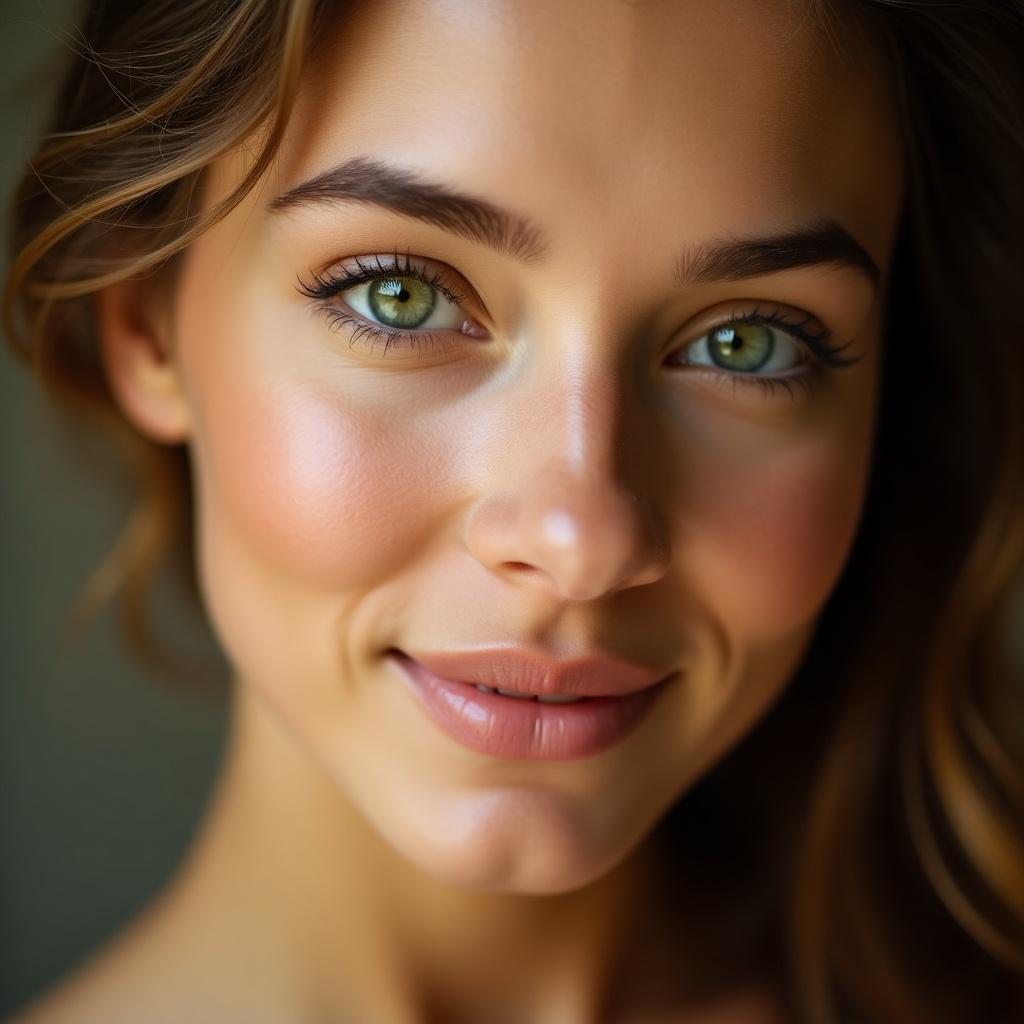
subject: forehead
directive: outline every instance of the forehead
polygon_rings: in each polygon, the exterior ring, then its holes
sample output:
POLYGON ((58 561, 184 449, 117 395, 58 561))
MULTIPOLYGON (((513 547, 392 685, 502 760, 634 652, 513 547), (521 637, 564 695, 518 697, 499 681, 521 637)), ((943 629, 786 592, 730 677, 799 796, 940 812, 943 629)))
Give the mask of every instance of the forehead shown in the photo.
POLYGON ((627 237, 673 221, 674 231, 694 238, 743 236, 834 215, 882 262, 900 186, 899 134, 888 74, 880 53, 846 28, 838 49, 809 1, 771 0, 390 0, 347 5, 318 47, 308 67, 275 180, 279 192, 351 156, 370 154, 522 210, 556 231, 562 218, 578 238, 592 226, 595 242, 612 229, 627 237))

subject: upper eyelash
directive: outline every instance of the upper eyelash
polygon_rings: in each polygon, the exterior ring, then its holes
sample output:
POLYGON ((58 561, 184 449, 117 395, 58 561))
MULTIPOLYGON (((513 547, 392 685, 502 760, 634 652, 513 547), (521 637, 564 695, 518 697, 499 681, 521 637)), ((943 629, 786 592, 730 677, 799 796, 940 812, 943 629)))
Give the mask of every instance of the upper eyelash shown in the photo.
POLYGON ((370 257, 376 265, 365 265, 360 257, 353 258, 359 272, 344 271, 321 274, 312 271, 312 282, 308 284, 300 280, 298 286, 301 293, 313 300, 325 301, 348 289, 380 277, 397 276, 413 278, 435 288, 454 304, 461 305, 466 298, 449 287, 440 272, 431 272, 426 266, 412 262, 408 250, 401 257, 396 249, 390 259, 394 261, 385 265, 379 256, 370 257))
MULTIPOLYGON (((853 365, 861 360, 864 356, 848 357, 840 354, 853 342, 848 341, 841 345, 835 345, 830 342, 834 334, 824 326, 819 332, 813 332, 806 329, 805 325, 815 319, 808 313, 803 320, 795 323, 784 316, 778 307, 769 312, 761 312, 760 306, 756 306, 751 312, 740 314, 736 314, 708 329, 710 331, 735 324, 764 324, 775 326, 800 339, 822 363, 834 368, 845 368, 853 365)), ((763 380, 771 380, 771 377, 759 377, 763 380)))

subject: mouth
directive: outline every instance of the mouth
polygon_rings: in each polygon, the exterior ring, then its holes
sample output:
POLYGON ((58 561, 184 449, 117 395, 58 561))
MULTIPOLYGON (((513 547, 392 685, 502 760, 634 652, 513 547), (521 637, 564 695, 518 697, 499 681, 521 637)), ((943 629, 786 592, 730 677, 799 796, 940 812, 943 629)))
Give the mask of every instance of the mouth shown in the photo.
POLYGON ((533 700, 543 703, 565 704, 585 701, 595 699, 581 696, 548 694, 534 694, 492 687, 482 684, 472 684, 480 692, 487 694, 497 694, 504 697, 521 700, 533 700))
MULTIPOLYGON (((626 739, 648 714, 676 672, 639 686, 642 681, 636 670, 617 679, 609 674, 607 661, 595 669, 595 662, 571 664, 567 673, 551 668, 551 663, 539 664, 531 654, 533 675, 519 675, 514 688, 470 679, 448 678, 402 651, 393 648, 387 655, 432 722, 463 747, 492 757, 548 761, 575 760, 598 755, 626 739), (589 695, 579 692, 581 688, 599 691, 619 690, 609 695, 589 695), (570 692, 558 692, 558 685, 570 692)), ((508 650, 502 650, 499 661, 481 662, 479 652, 464 657, 477 661, 477 676, 491 672, 490 679, 509 669, 508 650)))
POLYGON ((571 702, 572 698, 591 698, 624 697, 649 688, 664 678, 666 673, 604 654, 593 653, 568 659, 558 659, 540 649, 508 645, 455 651, 392 651, 418 663, 437 677, 474 685, 512 697, 535 698, 558 698, 559 702, 571 702))

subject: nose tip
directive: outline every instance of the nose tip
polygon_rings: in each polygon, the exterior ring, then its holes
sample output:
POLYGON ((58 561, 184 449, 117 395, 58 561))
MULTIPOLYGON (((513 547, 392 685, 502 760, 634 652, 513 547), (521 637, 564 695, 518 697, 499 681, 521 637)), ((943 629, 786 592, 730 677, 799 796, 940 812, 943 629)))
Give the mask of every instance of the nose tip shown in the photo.
POLYGON ((524 580, 539 581, 564 600, 581 601, 594 600, 607 593, 658 581, 668 570, 670 549, 649 508, 636 494, 610 482, 587 481, 564 469, 550 472, 523 495, 495 495, 480 504, 470 522, 466 540, 473 554, 493 571, 524 580))

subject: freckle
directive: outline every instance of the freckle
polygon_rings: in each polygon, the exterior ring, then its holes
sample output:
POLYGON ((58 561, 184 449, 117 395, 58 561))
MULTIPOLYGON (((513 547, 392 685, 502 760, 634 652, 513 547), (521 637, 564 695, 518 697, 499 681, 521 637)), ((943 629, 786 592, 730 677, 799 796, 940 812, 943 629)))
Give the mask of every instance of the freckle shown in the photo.
POLYGON ((545 536, 550 543, 561 546, 565 546, 573 542, 577 533, 570 518, 567 514, 560 512, 550 514, 545 518, 543 527, 545 536))

